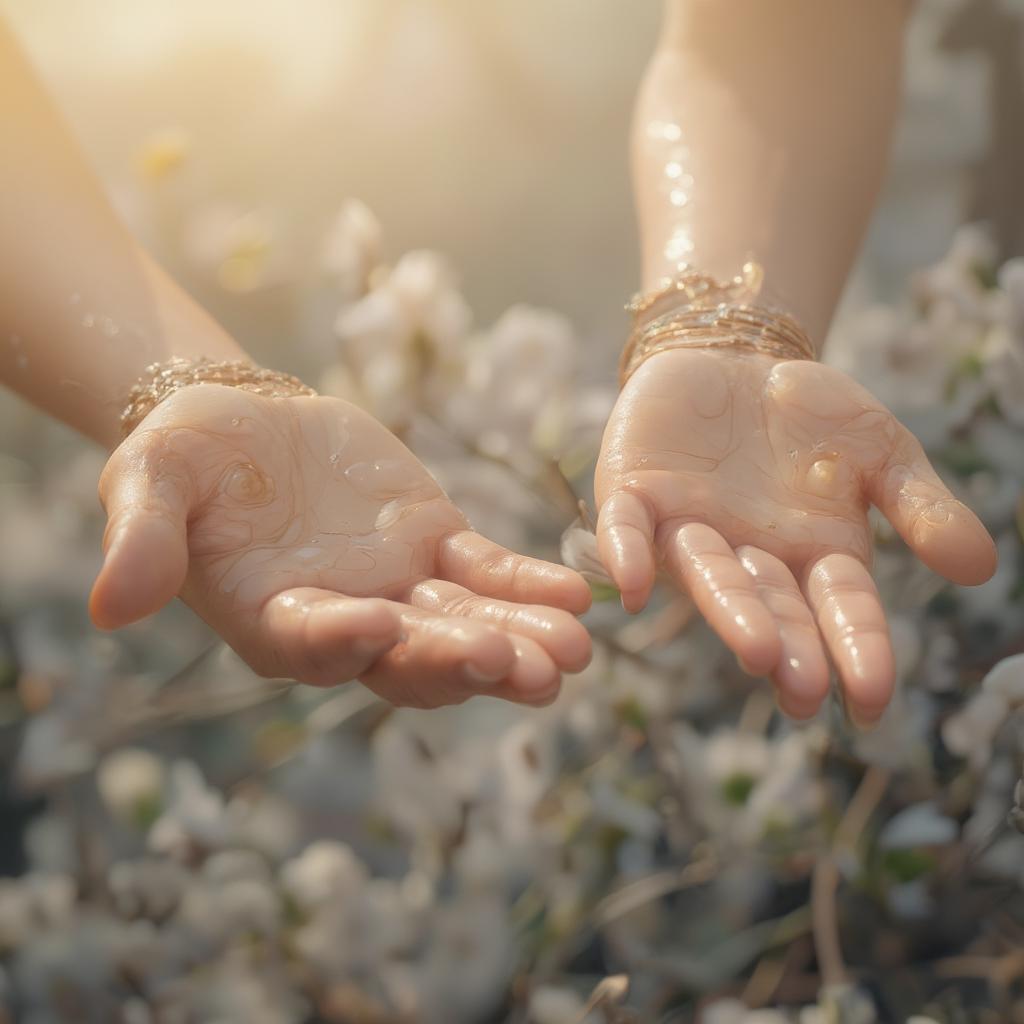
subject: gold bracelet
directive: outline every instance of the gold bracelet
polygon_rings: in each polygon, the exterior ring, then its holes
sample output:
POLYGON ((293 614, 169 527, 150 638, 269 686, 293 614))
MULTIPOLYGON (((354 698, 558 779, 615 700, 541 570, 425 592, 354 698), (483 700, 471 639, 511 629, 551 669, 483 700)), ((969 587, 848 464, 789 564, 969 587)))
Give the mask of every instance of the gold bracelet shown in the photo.
POLYGON ((662 286, 650 293, 636 296, 626 308, 634 315, 634 328, 622 352, 619 365, 620 387, 639 366, 655 352, 681 348, 741 348, 765 353, 781 359, 816 359, 815 348, 805 331, 794 318, 780 309, 756 304, 763 285, 763 268, 749 260, 740 274, 724 284, 705 273, 684 267, 677 277, 665 280, 662 286), (645 319, 650 311, 672 299, 672 308, 652 319, 645 319))
POLYGON ((214 384, 233 387, 263 396, 274 397, 315 396, 316 392, 296 377, 282 372, 266 369, 245 361, 213 361, 205 357, 194 360, 175 357, 166 362, 151 364, 129 393, 128 400, 120 419, 123 434, 126 438, 154 408, 172 394, 191 385, 214 384))
POLYGON ((685 305, 707 307, 725 302, 747 303, 759 296, 763 287, 764 271, 760 264, 748 259, 744 264, 740 274, 723 284, 711 276, 685 264, 680 265, 679 271, 675 276, 662 278, 657 288, 647 293, 636 293, 625 308, 633 315, 635 321, 639 321, 653 308, 669 298, 681 297, 685 305))

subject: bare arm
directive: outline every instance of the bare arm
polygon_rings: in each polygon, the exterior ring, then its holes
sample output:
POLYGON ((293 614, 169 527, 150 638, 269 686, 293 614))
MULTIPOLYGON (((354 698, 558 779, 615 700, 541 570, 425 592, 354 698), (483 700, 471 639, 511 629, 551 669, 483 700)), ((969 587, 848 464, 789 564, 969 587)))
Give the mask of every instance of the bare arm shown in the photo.
POLYGON ((884 171, 899 95, 902 43, 908 5, 900 0, 771 0, 668 0, 662 35, 640 91, 634 124, 633 159, 645 287, 677 272, 679 262, 692 264, 722 280, 732 277, 751 256, 766 269, 766 291, 797 316, 820 346, 871 212, 884 171))
POLYGON ((220 385, 188 385, 159 401, 120 444, 120 416, 132 387, 151 362, 206 357, 216 361, 245 359, 245 352, 143 253, 113 213, 96 181, 6 28, 0 29, 0 378, 52 414, 114 450, 100 479, 100 493, 108 514, 104 562, 90 600, 95 623, 108 629, 140 619, 179 595, 259 672, 326 686, 358 677, 387 700, 420 706, 457 703, 479 692, 536 705, 554 699, 563 670, 578 670, 589 658, 589 639, 567 609, 582 611, 590 601, 586 583, 569 570, 516 555, 476 535, 413 454, 368 414, 338 399, 294 393, 259 394, 220 385))
POLYGON ((815 713, 829 690, 829 660, 841 679, 849 714, 862 724, 877 721, 892 694, 895 672, 885 613, 869 571, 874 547, 867 509, 876 505, 925 564, 959 584, 980 584, 995 570, 995 548, 980 521, 945 488, 916 439, 869 393, 849 377, 810 359, 798 326, 777 312, 785 309, 820 347, 866 225, 883 173, 898 95, 901 45, 908 5, 898 0, 668 0, 666 23, 638 99, 633 148, 645 287, 652 290, 685 271, 730 283, 749 260, 765 273, 757 311, 750 313, 751 291, 721 289, 702 311, 700 294, 670 289, 648 319, 653 342, 624 364, 628 376, 606 429, 596 475, 599 547, 630 611, 646 605, 659 564, 685 591, 749 672, 772 677, 783 709, 800 718, 815 713), (677 325, 696 321, 717 331, 691 330, 688 345, 677 325))
POLYGON ((242 348, 148 258, 114 214, 101 187, 7 27, 0 22, 0 250, 0 380, 58 418, 111 449, 120 439, 119 417, 129 390, 149 364, 176 356, 191 358, 204 355, 216 360, 246 358, 242 348))

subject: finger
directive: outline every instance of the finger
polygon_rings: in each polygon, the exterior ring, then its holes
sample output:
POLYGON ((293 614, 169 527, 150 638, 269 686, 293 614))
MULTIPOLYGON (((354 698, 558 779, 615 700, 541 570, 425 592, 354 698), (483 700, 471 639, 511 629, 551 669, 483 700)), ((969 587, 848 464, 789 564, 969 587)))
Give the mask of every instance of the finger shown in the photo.
POLYGON ((555 661, 542 645, 526 637, 512 635, 511 639, 515 652, 516 659, 512 669, 495 694, 513 702, 537 706, 544 706, 551 703, 558 695, 561 683, 561 675, 555 661))
POLYGON ((819 632, 811 612, 792 573, 782 561, 765 551, 749 546, 737 548, 736 553, 745 570, 753 577, 759 596, 778 624, 782 653, 773 676, 780 708, 787 714, 798 719, 809 718, 816 714, 829 691, 829 668, 819 632))
POLYGON ((267 601, 260 611, 250 643, 241 643, 242 652, 256 648, 256 653, 247 659, 263 675, 294 679, 300 682, 322 686, 336 685, 356 678, 403 638, 403 628, 399 606, 384 600, 369 598, 351 598, 317 588, 297 588, 280 593, 267 601))
POLYGON ((781 654, 781 642, 775 620, 759 597, 755 581, 743 567, 728 544, 715 530, 703 523, 692 522, 681 525, 664 525, 658 529, 658 542, 666 568, 682 588, 689 592, 698 608, 710 625, 733 651, 747 671, 756 675, 768 674, 776 668, 781 654))
POLYGON ((426 580, 413 585, 401 598, 415 607, 443 617, 464 617, 492 624, 510 633, 533 640, 545 650, 559 669, 571 672, 581 671, 589 662, 591 655, 591 642, 588 632, 574 616, 563 610, 540 605, 517 604, 488 597, 481 597, 454 583, 440 580, 426 580))
POLYGON ((996 567, 996 548, 993 540, 979 519, 949 491, 932 466, 918 440, 900 424, 896 423, 897 436, 891 454, 884 464, 868 481, 870 497, 919 558, 932 570, 958 584, 979 585, 992 577, 996 567))
POLYGON ((886 620, 875 584, 866 567, 852 556, 836 553, 821 558, 809 568, 804 577, 803 590, 842 681, 848 713, 857 725, 870 725, 878 720, 891 698, 895 683, 894 659, 886 620))
POLYGON ((569 568, 515 553, 469 529, 450 534, 441 541, 438 550, 438 575, 481 595, 525 603, 544 604, 564 609, 575 614, 581 614, 589 608, 591 600, 590 588, 580 575, 569 568))
POLYGON ((647 603, 655 581, 656 565, 654 546, 655 518, 648 504, 639 494, 629 491, 619 491, 612 494, 603 504, 599 512, 597 527, 597 542, 601 559, 620 591, 624 608, 630 612, 640 611, 647 603))
POLYGON ((507 680, 517 667, 519 659, 511 637, 495 627, 463 618, 441 618, 396 603, 393 607, 400 608, 405 640, 387 651, 359 676, 360 680, 386 700, 400 706, 431 708, 460 703, 476 694, 493 693, 500 695, 499 684, 507 680))
POLYGON ((104 538, 105 559, 92 590, 89 606, 92 619, 99 628, 112 629, 131 623, 157 611, 177 595, 185 580, 188 568, 187 521, 195 486, 187 464, 145 433, 127 440, 111 457, 100 478, 100 498, 109 518, 104 538))

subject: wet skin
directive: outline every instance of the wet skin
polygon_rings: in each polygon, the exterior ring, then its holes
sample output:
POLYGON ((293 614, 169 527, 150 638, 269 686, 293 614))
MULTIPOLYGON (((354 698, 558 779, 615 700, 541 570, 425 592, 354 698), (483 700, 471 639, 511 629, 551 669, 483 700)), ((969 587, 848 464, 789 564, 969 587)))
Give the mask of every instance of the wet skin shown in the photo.
POLYGON ((180 391, 158 406, 110 459, 99 486, 109 519, 105 540, 106 560, 94 588, 90 607, 97 624, 112 628, 151 613, 178 594, 260 674, 330 686, 356 677, 392 703, 424 707, 456 703, 481 692, 529 704, 549 703, 558 692, 561 672, 581 670, 590 658, 590 639, 574 616, 589 605, 588 585, 571 570, 515 554, 476 533, 414 455, 379 423, 349 403, 325 397, 265 398, 232 388, 204 385, 180 391))
POLYGON ((829 688, 828 654, 837 669, 850 715, 862 725, 876 721, 889 701, 894 687, 893 656, 883 609, 870 574, 872 539, 866 512, 875 503, 925 564, 957 584, 978 584, 989 578, 995 569, 995 546, 981 522, 942 484, 916 439, 862 387, 840 372, 811 361, 780 361, 759 353, 680 350, 657 353, 640 366, 625 385, 606 428, 596 478, 599 550, 630 612, 646 605, 659 564, 687 593, 749 672, 772 677, 782 709, 798 718, 817 711, 829 688))

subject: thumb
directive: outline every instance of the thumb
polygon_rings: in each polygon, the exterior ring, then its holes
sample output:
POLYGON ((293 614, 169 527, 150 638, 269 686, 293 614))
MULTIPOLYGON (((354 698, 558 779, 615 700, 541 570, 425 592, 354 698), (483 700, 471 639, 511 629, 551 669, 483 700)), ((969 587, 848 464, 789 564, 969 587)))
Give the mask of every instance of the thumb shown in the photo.
POLYGON ((112 456, 100 478, 100 497, 109 518, 104 538, 105 559, 92 590, 89 606, 92 619, 99 628, 112 629, 134 622, 157 611, 175 597, 183 585, 188 567, 187 519, 194 491, 191 474, 182 459, 153 444, 145 435, 127 440, 112 456))
POLYGON ((917 439, 903 425, 897 425, 896 436, 887 459, 869 482, 870 497, 922 562, 934 571, 959 585, 978 585, 990 579, 996 569, 996 548, 991 536, 976 515, 953 495, 935 471, 917 439))

